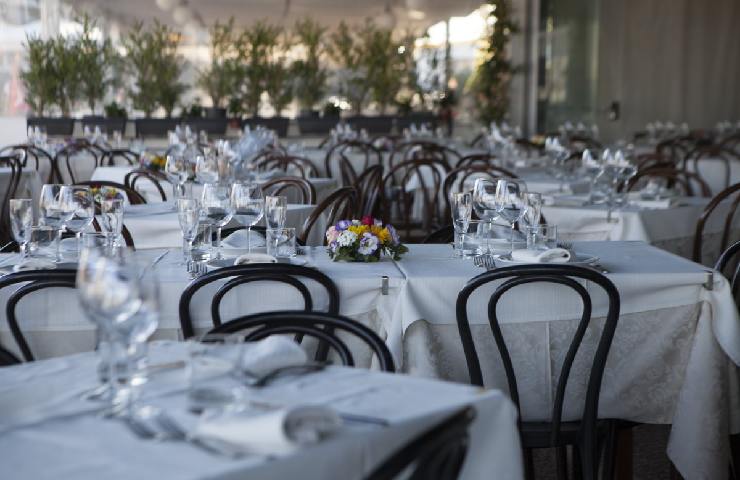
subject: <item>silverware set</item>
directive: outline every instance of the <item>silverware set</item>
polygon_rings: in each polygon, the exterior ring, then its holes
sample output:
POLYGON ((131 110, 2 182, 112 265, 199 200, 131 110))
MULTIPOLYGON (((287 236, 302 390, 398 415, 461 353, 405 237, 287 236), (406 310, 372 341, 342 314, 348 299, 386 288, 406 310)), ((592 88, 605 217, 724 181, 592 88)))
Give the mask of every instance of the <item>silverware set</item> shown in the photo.
POLYGON ((496 268, 495 260, 492 254, 487 253, 485 254, 477 255, 473 257, 473 261, 475 266, 483 268, 487 270, 491 270, 496 268))

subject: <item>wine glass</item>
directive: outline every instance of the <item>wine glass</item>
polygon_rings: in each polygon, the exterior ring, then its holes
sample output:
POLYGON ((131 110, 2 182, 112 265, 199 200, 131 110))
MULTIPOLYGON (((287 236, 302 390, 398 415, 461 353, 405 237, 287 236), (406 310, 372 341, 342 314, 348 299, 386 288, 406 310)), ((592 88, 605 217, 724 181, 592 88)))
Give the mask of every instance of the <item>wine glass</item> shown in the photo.
POLYGON ((67 222, 71 219, 75 212, 75 206, 73 200, 73 191, 71 186, 52 184, 45 184, 42 188, 40 196, 39 208, 40 218, 40 223, 53 228, 57 232, 56 245, 56 263, 61 262, 60 243, 63 230, 67 222))
POLYGON ((284 228, 287 214, 287 198, 284 196, 265 196, 264 206, 267 228, 270 229, 275 230, 284 228))
MULTIPOLYGON (((495 196, 496 190, 496 183, 486 178, 477 178, 474 184, 472 196, 472 207, 479 219, 483 222, 489 224, 489 230, 493 230, 493 223, 499 216, 496 209, 496 200, 495 196)), ((486 236, 486 253, 490 254, 490 239, 486 236)))
POLYGON ((105 199, 100 202, 101 222, 101 228, 108 240, 108 248, 114 249, 123 229, 123 217, 124 203, 123 199, 117 198, 113 199, 105 199))
POLYGON ((187 198, 178 198, 176 202, 179 223, 181 228, 183 239, 183 253, 185 265, 189 259, 191 248, 196 235, 201 213, 199 202, 195 199, 187 198))
POLYGON ((81 244, 82 232, 90 226, 94 220, 95 208, 93 198, 89 187, 79 186, 71 186, 73 192, 72 199, 75 209, 73 216, 66 224, 66 228, 75 233, 78 254, 81 248, 81 244))
POLYGON ((221 233, 222 227, 228 224, 234 214, 234 209, 230 200, 230 192, 228 186, 215 184, 206 184, 203 189, 201 203, 201 213, 205 217, 205 221, 216 228, 216 250, 215 259, 221 259, 221 233))
POLYGON ((497 181, 495 199, 496 197, 496 209, 501 217, 509 222, 511 226, 511 251, 514 251, 514 233, 517 222, 522 219, 527 210, 527 192, 523 189, 517 181, 510 179, 501 179, 497 181))
POLYGON ((530 192, 526 192, 525 197, 527 209, 523 217, 525 224, 529 226, 537 226, 540 222, 543 202, 541 193, 530 192))
POLYGON ((251 252, 251 227, 258 223, 263 216, 264 208, 264 198, 261 190, 256 184, 234 184, 231 193, 231 200, 234 211, 234 217, 240 224, 247 227, 248 248, 248 252, 251 252))
POLYGON ((189 171, 187 162, 183 154, 175 148, 171 153, 166 156, 165 172, 173 187, 173 195, 175 198, 184 196, 185 188, 185 184, 189 178, 189 171))
POLYGON ((32 199, 9 199, 9 207, 10 219, 13 236, 20 246, 21 258, 21 263, 26 259, 27 253, 27 245, 30 240, 33 223, 32 199))
POLYGON ((203 184, 212 183, 217 183, 219 180, 219 167, 217 157, 209 152, 210 153, 196 155, 195 174, 198 181, 203 184))
POLYGON ((463 193, 452 193, 451 197, 452 209, 452 215, 453 223, 459 254, 461 257, 463 253, 463 245, 464 235, 468 230, 472 212, 473 202, 473 195, 468 191, 463 193))

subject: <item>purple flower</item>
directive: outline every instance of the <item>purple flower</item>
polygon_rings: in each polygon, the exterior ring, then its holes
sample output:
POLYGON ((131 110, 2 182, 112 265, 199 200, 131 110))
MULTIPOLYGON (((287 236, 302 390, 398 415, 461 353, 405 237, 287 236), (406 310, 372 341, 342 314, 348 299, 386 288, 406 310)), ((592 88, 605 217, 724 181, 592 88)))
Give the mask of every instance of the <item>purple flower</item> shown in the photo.
POLYGON ((386 225, 386 227, 389 232, 391 236, 392 244, 396 245, 400 244, 400 239, 398 234, 396 230, 393 226, 389 224, 390 225, 386 225))
POLYGON ((341 231, 346 230, 351 224, 351 222, 347 220, 340 220, 336 225, 336 230, 341 231))
POLYGON ((338 247, 338 245, 337 241, 332 241, 329 245, 329 246, 332 251, 336 251, 338 247))
POLYGON ((360 241, 358 249, 358 253, 365 255, 370 255, 378 249, 379 240, 376 236, 370 233, 364 233, 360 241))

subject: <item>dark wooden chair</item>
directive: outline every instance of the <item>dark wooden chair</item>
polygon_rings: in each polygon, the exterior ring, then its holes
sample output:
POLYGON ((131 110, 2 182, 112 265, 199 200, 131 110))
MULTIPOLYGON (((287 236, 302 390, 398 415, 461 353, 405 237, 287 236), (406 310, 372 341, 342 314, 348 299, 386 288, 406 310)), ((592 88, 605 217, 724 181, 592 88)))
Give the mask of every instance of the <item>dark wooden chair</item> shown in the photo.
POLYGON ((696 173, 672 168, 667 168, 654 167, 640 170, 631 178, 627 186, 627 191, 631 191, 643 183, 647 179, 661 179, 665 181, 667 187, 672 188, 678 187, 685 196, 692 196, 711 197, 711 190, 703 178, 696 173))
POLYGON ((139 181, 145 180, 152 184, 156 189, 159 194, 162 201, 167 201, 167 196, 161 182, 168 182, 166 175, 158 171, 146 168, 136 168, 126 173, 124 177, 124 184, 126 188, 137 192, 136 187, 139 181))
POLYGON ((527 460, 525 467, 531 479, 532 469, 531 450, 537 448, 556 448, 558 460, 558 478, 565 478, 565 446, 574 446, 575 469, 586 480, 598 479, 599 458, 603 445, 606 449, 604 471, 606 476, 610 478, 614 468, 613 448, 616 425, 613 420, 600 420, 598 416, 599 395, 605 365, 619 317, 620 305, 620 296, 615 286, 608 278, 592 269, 569 265, 551 265, 527 265, 499 268, 474 277, 459 293, 456 306, 457 322, 470 377, 471 384, 484 387, 483 373, 471 330, 468 314, 468 300, 478 289, 493 283, 497 286, 488 303, 488 321, 507 379, 509 395, 519 410, 520 400, 516 374, 509 350, 502 333, 497 310, 498 303, 505 294, 518 286, 540 283, 567 287, 579 297, 582 305, 582 314, 562 364, 556 388, 550 419, 546 422, 528 422, 519 417, 520 436, 527 460), (608 310, 590 368, 581 418, 577 421, 564 421, 562 417, 566 389, 571 369, 590 323, 592 314, 592 302, 590 294, 582 284, 583 280, 599 287, 606 293, 608 300, 608 310))
POLYGON ((73 165, 85 162, 91 163, 92 171, 96 168, 101 165, 100 160, 104 152, 97 147, 85 141, 79 141, 67 145, 58 152, 55 157, 55 163, 58 168, 64 161, 69 179, 69 183, 77 183, 79 179, 76 177, 73 165))
POLYGON ((179 306, 180 321, 184 338, 191 338, 194 334, 194 330, 190 307, 194 294, 201 289, 215 282, 226 280, 219 288, 213 296, 211 302, 211 319, 214 327, 221 325, 220 305, 225 295, 238 286, 249 283, 270 281, 291 287, 299 293, 303 299, 305 311, 314 311, 314 299, 302 280, 315 281, 322 287, 328 298, 327 313, 339 313, 339 295, 337 287, 329 277, 316 269, 289 264, 270 264, 249 264, 220 268, 207 273, 193 280, 185 289, 180 297, 179 306))
POLYGON ((22 161, 22 168, 31 168, 29 163, 33 161, 33 167, 36 171, 40 171, 43 164, 47 164, 49 172, 45 179, 45 183, 54 183, 61 182, 61 176, 56 162, 53 156, 44 150, 36 146, 24 144, 20 144, 3 147, 0 151, 0 155, 6 156, 11 155, 18 151, 24 151, 25 157, 22 161))
POLYGON ((399 163, 411 160, 435 160, 445 164, 447 171, 454 165, 459 163, 461 156, 457 151, 449 147, 441 145, 431 141, 423 140, 415 140, 396 144, 389 155, 388 167, 393 168, 399 163))
POLYGON ((726 276, 730 282, 731 290, 737 302, 738 291, 740 284, 740 263, 737 256, 740 251, 740 241, 738 241, 729 246, 720 256, 715 264, 714 269, 726 276), (732 275, 727 275, 729 267, 731 269, 732 275))
POLYGON ((118 164, 117 160, 121 160, 128 165, 133 166, 139 164, 139 155, 136 153, 128 149, 111 149, 104 151, 100 159, 100 166, 113 166, 118 164))
POLYGON ((16 365, 22 362, 14 355, 14 354, 5 348, 0 345, 0 367, 4 367, 16 365))
POLYGON ((316 356, 318 361, 326 360, 329 351, 335 353, 342 365, 352 367, 356 366, 354 356, 347 343, 347 335, 359 340, 377 357, 380 370, 391 373, 395 371, 393 358, 384 341, 373 331, 361 323, 335 313, 316 312, 307 310, 301 311, 292 310, 260 313, 239 317, 213 328, 209 333, 218 334, 229 334, 247 331, 244 341, 257 341, 273 335, 293 334, 300 339, 307 337, 313 338, 325 346, 323 354, 316 356), (338 333, 344 334, 341 338, 338 333))
POLYGON ((372 216, 379 216, 379 204, 382 192, 383 168, 380 164, 369 167, 358 176, 354 186, 358 193, 360 198, 360 205, 358 213, 361 216, 371 215, 372 216))
POLYGON ((425 239, 421 240, 423 244, 448 244, 453 242, 455 233, 453 225, 446 225, 428 235, 425 239))
POLYGON ((289 155, 277 150, 271 150, 263 154, 260 158, 255 160, 254 164, 257 169, 261 171, 266 171, 275 169, 284 171, 287 175, 292 172, 297 172, 303 178, 314 178, 320 176, 317 168, 310 159, 298 156, 289 155))
POLYGON ((724 170, 724 188, 730 187, 731 181, 731 164, 734 162, 740 162, 740 154, 731 150, 723 148, 717 145, 698 147, 687 154, 684 161, 684 169, 688 169, 690 164, 693 172, 701 175, 702 166, 709 158, 713 161, 718 161, 722 163, 724 170))
POLYGON ((335 144, 328 150, 324 160, 325 171, 328 177, 338 179, 343 187, 355 184, 358 176, 357 171, 364 172, 371 166, 382 165, 382 153, 371 144, 371 143, 359 140, 344 140, 335 144), (355 169, 351 162, 347 156, 350 153, 359 155, 363 158, 361 168, 355 169))
POLYGON ((697 221, 694 237, 692 256, 692 260, 698 263, 703 263, 703 253, 702 249, 703 245, 704 229, 706 224, 718 206, 726 202, 731 202, 729 210, 725 217, 724 226, 720 242, 720 251, 724 250, 729 244, 733 226, 733 222, 740 199, 740 182, 727 188, 712 198, 697 221))
POLYGON ((365 480, 396 480, 404 472, 408 473, 406 478, 418 480, 453 480, 458 479, 469 448, 470 439, 469 428, 476 416, 475 411, 472 407, 466 407, 451 416, 411 441, 395 452, 367 476, 365 480))
POLYGON ((297 237, 298 240, 306 244, 309 235, 319 219, 323 216, 326 222, 327 226, 333 225, 338 221, 344 219, 352 219, 355 215, 358 203, 358 193, 354 187, 341 187, 331 194, 320 203, 316 207, 305 221, 297 237))
POLYGON ((20 150, 16 154, 0 155, 0 167, 10 168, 10 174, 7 187, 5 191, 0 193, 0 243, 4 245, 9 242, 14 240, 10 223, 9 204, 10 200, 16 197, 17 190, 20 183, 23 170, 22 165, 22 158, 26 154, 20 150))
POLYGON ((266 182, 262 185, 263 192, 267 195, 281 195, 286 191, 295 191, 302 204, 315 204, 317 195, 314 185, 304 178, 287 176, 273 179, 266 182))

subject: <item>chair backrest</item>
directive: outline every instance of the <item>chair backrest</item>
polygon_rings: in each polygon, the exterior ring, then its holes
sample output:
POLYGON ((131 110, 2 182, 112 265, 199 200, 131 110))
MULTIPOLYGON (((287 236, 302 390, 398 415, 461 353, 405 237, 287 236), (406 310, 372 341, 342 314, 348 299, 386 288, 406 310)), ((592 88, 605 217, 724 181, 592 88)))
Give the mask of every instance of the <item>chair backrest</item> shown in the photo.
POLYGON ((376 148, 371 143, 359 140, 344 140, 335 144, 328 150, 324 160, 325 171, 328 177, 337 179, 341 181, 342 186, 352 185, 356 183, 358 176, 357 172, 363 172, 371 166, 382 165, 382 153, 376 148), (360 168, 355 168, 348 157, 349 154, 358 155, 362 158, 360 168))
POLYGON ((22 161, 22 168, 28 168, 29 161, 33 161, 35 170, 40 171, 42 163, 48 164, 49 171, 44 183, 55 183, 57 179, 61 182, 61 176, 58 171, 58 167, 54 158, 46 151, 36 146, 25 144, 20 144, 3 147, 0 151, 0 155, 7 155, 12 154, 17 151, 21 151, 25 152, 25 157, 22 161))
POLYGON ((721 204, 732 199, 732 202, 726 216, 720 244, 720 250, 724 250, 728 245, 732 231, 733 222, 740 199, 740 182, 727 188, 716 195, 707 205, 697 221, 694 237, 692 260, 698 263, 702 263, 702 250, 705 225, 710 218, 717 207, 721 204))
POLYGON ((327 225, 332 225, 342 219, 351 219, 356 212, 358 201, 358 195, 355 187, 341 187, 328 196, 316 206, 304 223, 299 234, 297 235, 297 239, 307 245, 307 240, 317 221, 323 217, 327 225))
POLYGON ((8 297, 6 304, 6 317, 12 334, 25 361, 33 361, 34 357, 23 334, 16 316, 15 310, 18 303, 24 296, 42 289, 56 287, 75 288, 76 269, 57 269, 55 270, 36 270, 16 272, 0 277, 0 290, 16 284, 24 284, 8 297))
POLYGON ((11 352, 5 348, 0 345, 0 367, 13 366, 22 362, 11 352))
POLYGON ((737 299, 740 282, 740 262, 736 257, 740 249, 740 241, 733 244, 722 253, 715 264, 714 269, 724 274, 728 267, 734 267, 733 272, 731 276, 726 276, 729 280, 733 297, 737 299))
POLYGON ((116 159, 123 159, 128 165, 133 166, 139 164, 139 154, 128 149, 110 149, 105 151, 104 151, 100 159, 100 166, 112 166, 116 165, 116 159))
POLYGON ((314 300, 301 279, 313 280, 322 286, 328 297, 327 313, 339 313, 339 294, 335 283, 327 276, 316 269, 289 264, 249 264, 220 268, 207 273, 193 280, 185 289, 180 297, 179 308, 180 321, 184 338, 190 338, 195 334, 190 309, 190 304, 195 293, 202 288, 216 281, 227 280, 217 291, 212 298, 211 307, 211 318, 214 326, 219 326, 221 322, 219 310, 220 304, 226 294, 235 287, 244 284, 263 281, 275 282, 292 287, 302 296, 305 310, 310 311, 314 309, 314 300))
POLYGON ((407 478, 421 480, 454 480, 458 478, 466 457, 470 440, 469 428, 476 415, 474 407, 466 407, 420 435, 402 447, 385 460, 368 475, 364 480, 396 480, 402 472, 407 472, 407 478))
POLYGON ((689 163, 693 166, 692 170, 698 174, 700 174, 704 164, 710 159, 714 162, 721 162, 724 170, 724 188, 730 187, 731 178, 731 164, 734 162, 740 162, 740 154, 731 150, 723 148, 717 145, 705 146, 698 147, 687 154, 684 164, 684 169, 688 168, 689 163))
POLYGON ((638 170, 637 174, 630 180, 627 186, 627 191, 632 191, 639 183, 642 179, 665 179, 667 187, 672 187, 679 186, 686 196, 692 196, 711 197, 711 190, 707 183, 699 174, 689 171, 670 168, 651 167, 642 170, 638 170), (698 190, 694 191, 696 186, 698 186, 698 190))
POLYGON ((445 164, 445 169, 449 170, 451 166, 459 163, 461 156, 456 150, 427 140, 414 140, 396 144, 390 154, 388 162, 389 168, 393 168, 400 162, 408 161, 413 159, 436 160, 445 164))
POLYGON ((382 165, 374 165, 369 167, 359 175, 354 185, 360 197, 360 202, 359 215, 364 216, 368 215, 379 216, 378 208, 381 194, 383 175, 383 169, 382 165))
POLYGON ((90 163, 92 167, 91 172, 97 167, 101 165, 100 160, 102 155, 102 151, 86 142, 74 142, 61 149, 55 156, 55 161, 57 168, 64 161, 69 178, 69 183, 77 183, 78 180, 83 180, 77 178, 73 167, 73 164, 85 161, 90 163))
POLYGON ((271 149, 262 153, 254 162, 255 167, 259 170, 271 170, 276 169, 281 170, 287 173, 297 172, 303 178, 308 178, 319 177, 318 170, 311 160, 307 158, 287 154, 281 150, 277 149, 271 149))
POLYGON ((453 242, 455 233, 453 225, 446 225, 431 233, 425 238, 422 241, 423 244, 448 244, 453 242))
POLYGON ((142 179, 147 181, 154 185, 159 194, 162 201, 167 201, 167 196, 160 182, 161 181, 167 181, 166 176, 163 174, 154 170, 146 168, 137 168, 126 173, 124 177, 124 183, 125 187, 136 192, 136 184, 142 179))
POLYGON ((295 190, 298 194, 297 196, 302 204, 315 204, 316 200, 316 191, 314 185, 304 178, 298 177, 286 176, 269 180, 262 185, 262 189, 265 194, 274 195, 281 195, 287 190, 295 190))
POLYGON ((663 140, 655 147, 655 152, 666 158, 677 167, 683 168, 687 167, 685 161, 688 154, 694 147, 693 143, 690 139, 682 137, 675 137, 663 140))
POLYGON ((489 153, 477 153, 463 156, 460 160, 455 166, 455 168, 459 168, 464 167, 475 165, 488 166, 495 166, 498 160, 495 154, 489 153))
MULTIPOLYGON (((516 377, 510 354, 502 334, 497 308, 499 300, 508 292, 518 286, 535 283, 542 283, 567 287, 577 294, 582 304, 582 315, 565 356, 557 383, 550 421, 550 438, 553 445, 559 441, 565 392, 572 365, 591 320, 592 306, 591 296, 579 280, 601 287, 608 297, 608 308, 603 328, 591 364, 580 427, 580 437, 585 445, 596 445, 596 425, 601 384, 605 365, 619 317, 620 297, 615 285, 606 277, 593 269, 570 265, 545 264, 504 267, 484 273, 470 280, 459 294, 456 305, 457 322, 472 385, 483 386, 483 374, 471 331, 468 314, 468 300, 476 290, 493 282, 500 282, 488 302, 488 321, 505 371, 511 399, 520 408, 519 394, 516 377)), ((584 452, 582 460, 588 466, 587 473, 598 464, 596 451, 584 452)))
POLYGON ((0 155, 0 167, 10 168, 10 173, 5 191, 0 193, 0 242, 4 245, 13 239, 13 237, 10 223, 9 206, 10 199, 15 198, 22 174, 22 162, 21 158, 26 156, 24 152, 20 151, 16 154, 0 155))
POLYGON ((368 327, 352 319, 333 313, 289 310, 254 314, 240 317, 225 323, 213 329, 209 333, 229 334, 246 331, 245 341, 257 341, 273 335, 293 334, 302 337, 312 337, 328 347, 323 354, 317 354, 317 360, 325 360, 327 351, 333 351, 345 366, 355 367, 355 358, 347 343, 345 338, 339 337, 338 333, 348 334, 362 341, 378 359, 378 365, 381 370, 387 372, 395 372, 393 357, 382 339, 368 327))

